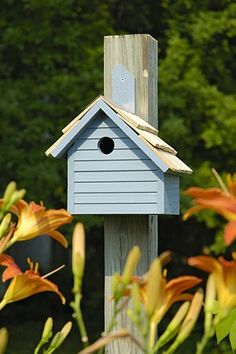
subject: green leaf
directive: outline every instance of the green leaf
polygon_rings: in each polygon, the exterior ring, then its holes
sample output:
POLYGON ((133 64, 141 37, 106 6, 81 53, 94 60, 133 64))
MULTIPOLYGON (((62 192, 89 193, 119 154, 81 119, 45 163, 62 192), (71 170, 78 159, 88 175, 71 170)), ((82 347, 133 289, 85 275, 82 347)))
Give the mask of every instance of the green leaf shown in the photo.
POLYGON ((236 319, 232 324, 232 325, 230 329, 229 337, 231 346, 233 351, 236 349, 236 319))
POLYGON ((235 321, 236 323, 236 309, 234 309, 226 316, 228 317, 223 318, 216 326, 216 331, 217 343, 220 343, 231 331, 232 326, 235 321))

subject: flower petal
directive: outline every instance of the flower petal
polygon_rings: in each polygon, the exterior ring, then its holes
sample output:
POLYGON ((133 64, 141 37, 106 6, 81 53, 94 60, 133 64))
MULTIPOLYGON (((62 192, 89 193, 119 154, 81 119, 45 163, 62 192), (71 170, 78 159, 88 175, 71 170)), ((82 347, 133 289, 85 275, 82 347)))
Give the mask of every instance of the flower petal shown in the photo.
POLYGON ((50 236, 54 239, 60 243, 66 248, 68 247, 68 242, 65 238, 59 231, 53 230, 49 232, 46 234, 50 236))
POLYGON ((197 256, 188 258, 188 264, 191 266, 193 266, 202 270, 206 272, 221 272, 221 266, 217 259, 213 258, 215 257, 201 255, 199 256, 197 256))
POLYGON ((226 226, 224 230, 224 240, 226 245, 229 246, 236 238, 236 221, 230 221, 226 226))
POLYGON ((203 280, 199 278, 194 276, 179 276, 179 277, 172 279, 167 283, 166 288, 166 292, 173 292, 173 294, 177 295, 188 289, 189 289, 199 284, 199 283, 203 280))
POLYGON ((205 209, 204 207, 199 205, 196 205, 194 206, 189 209, 184 213, 183 218, 184 221, 188 219, 191 216, 196 213, 197 213, 203 209, 205 209))
POLYGON ((60 292, 55 284, 48 280, 43 278, 38 275, 34 274, 30 271, 26 271, 24 274, 20 274, 13 278, 4 296, 3 301, 6 304, 14 302, 21 300, 38 293, 45 292, 49 291, 58 294, 61 299, 63 304, 65 303, 65 299, 61 292, 60 292))
POLYGON ((230 193, 235 196, 236 196, 236 173, 235 173, 232 175, 228 174, 226 177, 227 183, 229 187, 230 193))
POLYGON ((12 257, 6 254, 0 254, 0 265, 8 267, 4 270, 4 271, 2 275, 2 281, 5 282, 5 281, 14 277, 20 274, 22 274, 22 272, 12 257))
POLYGON ((67 242, 62 235, 62 234, 56 231, 57 228, 63 225, 71 222, 73 217, 64 209, 54 210, 55 209, 46 210, 42 203, 38 204, 31 202, 29 204, 24 201, 20 201, 17 205, 17 211, 19 219, 16 230, 14 234, 14 238, 18 241, 28 240, 41 235, 50 235, 61 243, 66 247, 67 246, 67 242))
POLYGON ((210 199, 218 197, 224 195, 224 193, 221 189, 217 188, 208 188, 206 189, 198 187, 189 187, 185 192, 185 194, 190 196, 194 198, 199 198, 210 199))

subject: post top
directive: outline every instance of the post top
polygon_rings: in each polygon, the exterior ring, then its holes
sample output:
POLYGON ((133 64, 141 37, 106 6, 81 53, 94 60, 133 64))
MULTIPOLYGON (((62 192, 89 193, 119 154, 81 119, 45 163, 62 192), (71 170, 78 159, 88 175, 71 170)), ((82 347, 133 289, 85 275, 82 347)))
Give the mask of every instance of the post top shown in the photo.
POLYGON ((104 40, 107 39, 116 39, 120 38, 118 39, 125 38, 123 39, 129 38, 130 40, 133 36, 135 38, 139 37, 142 38, 140 37, 146 38, 150 40, 153 40, 157 42, 157 40, 149 34, 141 33, 139 34, 129 34, 113 35, 108 35, 104 36, 104 40))

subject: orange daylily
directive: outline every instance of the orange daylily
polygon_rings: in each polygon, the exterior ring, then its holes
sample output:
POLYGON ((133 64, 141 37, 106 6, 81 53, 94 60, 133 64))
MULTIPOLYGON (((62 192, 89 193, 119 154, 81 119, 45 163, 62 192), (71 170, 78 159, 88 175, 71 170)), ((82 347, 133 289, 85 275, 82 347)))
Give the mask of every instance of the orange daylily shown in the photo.
MULTIPOLYGON (((162 270, 163 266, 169 262, 171 258, 171 251, 166 251, 159 255, 159 257, 154 259, 150 267, 149 271, 142 276, 132 276, 128 285, 123 292, 123 296, 131 296, 130 285, 134 283, 138 283, 140 290, 142 301, 147 309, 147 302, 155 302, 155 309, 151 318, 151 322, 158 324, 173 303, 180 301, 188 300, 192 300, 192 294, 185 293, 185 291, 197 285, 202 281, 200 278, 193 276, 180 276, 170 280, 171 281, 167 281, 166 276, 166 269, 162 270), (154 282, 160 282, 159 287, 154 291, 150 292, 150 284, 154 282), (153 299, 152 300, 152 296, 157 296, 158 300, 153 299), (152 267, 155 267, 154 272, 152 267)), ((123 281, 123 276, 120 276, 118 281, 122 283, 123 281)))
POLYGON ((11 242, 12 243, 16 241, 25 241, 44 234, 48 235, 55 239, 59 242, 65 247, 67 247, 67 242, 63 235, 59 232, 55 230, 63 225, 72 222, 72 216, 64 209, 55 210, 53 209, 46 210, 42 203, 41 204, 37 204, 33 202, 28 203, 23 200, 19 200, 17 204, 11 207, 11 211, 17 215, 19 219, 13 236, 11 242))
POLYGON ((211 256, 199 255, 201 256, 190 257, 188 260, 188 264, 209 273, 211 273, 214 275, 217 293, 217 299, 219 303, 220 310, 224 312, 235 306, 236 306, 236 260, 229 261, 224 259, 222 256, 217 259, 211 256))
MULTIPOLYGON (((179 277, 172 279, 167 282, 166 277, 162 277, 160 289, 159 298, 157 302, 157 306, 151 319, 151 321, 157 325, 161 320, 173 303, 180 301, 191 300, 193 295, 189 293, 185 293, 185 291, 197 285, 201 282, 201 279, 194 276, 179 276, 179 277)), ((146 295, 146 285, 141 291, 145 303, 146 295)))
MULTIPOLYGON (((156 291, 157 300, 155 303, 155 308, 149 320, 150 322, 150 340, 149 342, 152 348, 155 342, 155 338, 156 330, 157 326, 162 319, 173 303, 180 301, 191 300, 193 296, 192 294, 183 292, 197 285, 201 282, 201 279, 193 276, 181 276, 171 280, 168 283, 164 276, 161 276, 161 279, 155 279, 160 282, 159 286, 158 291, 156 291)), ((146 281, 142 279, 140 283, 141 295, 143 301, 145 306, 146 311, 148 301, 150 301, 148 290, 149 281, 155 281, 155 280, 147 277, 146 281)))
MULTIPOLYGON (((160 287, 158 293, 158 299, 156 303, 156 308, 152 317, 151 322, 158 324, 164 316, 173 303, 180 301, 191 300, 193 295, 189 293, 185 293, 185 291, 197 285, 202 281, 200 278, 193 276, 180 276, 169 281, 166 280, 165 276, 162 276, 160 287)), ((148 299, 147 298, 147 274, 143 277, 139 277, 135 276, 132 278, 132 282, 140 284, 141 295, 143 303, 146 304, 148 299)), ((127 288, 123 296, 130 296, 131 292, 127 288)))
POLYGON ((17 265, 12 257, 6 254, 0 254, 0 265, 4 266, 7 268, 3 271, 2 276, 2 281, 4 282, 22 273, 21 269, 17 265))
POLYGON ((63 304, 65 303, 65 299, 61 292, 59 291, 57 286, 53 283, 45 278, 46 277, 41 277, 38 271, 38 262, 34 267, 34 264, 29 260, 30 269, 23 273, 13 260, 13 258, 3 253, 0 257, 0 265, 3 265, 7 267, 3 274, 3 281, 8 279, 12 279, 8 287, 0 304, 0 310, 5 306, 10 303, 18 301, 39 293, 48 291, 58 294, 61 299, 63 304))
POLYGON ((232 175, 234 176, 228 175, 227 178, 227 188, 221 180, 222 189, 218 188, 210 188, 206 189, 195 187, 190 187, 186 192, 186 194, 192 197, 195 205, 186 212, 183 217, 185 220, 193 214, 200 211, 204 209, 209 209, 214 211, 223 216, 228 222, 225 228, 224 233, 224 238, 226 245, 230 245, 236 237, 236 174, 232 175))

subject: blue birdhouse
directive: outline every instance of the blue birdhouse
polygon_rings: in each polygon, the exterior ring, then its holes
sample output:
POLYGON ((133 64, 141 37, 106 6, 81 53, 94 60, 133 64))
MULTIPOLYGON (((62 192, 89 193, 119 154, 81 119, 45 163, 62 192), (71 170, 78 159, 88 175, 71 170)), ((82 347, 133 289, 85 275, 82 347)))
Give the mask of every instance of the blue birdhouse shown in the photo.
POLYGON ((66 158, 68 162, 68 211, 73 214, 179 214, 179 175, 186 173, 192 173, 191 169, 176 156, 177 152, 160 138, 156 129, 139 117, 122 109, 100 95, 85 110, 63 129, 63 135, 47 150, 46 155, 61 158, 66 158))

